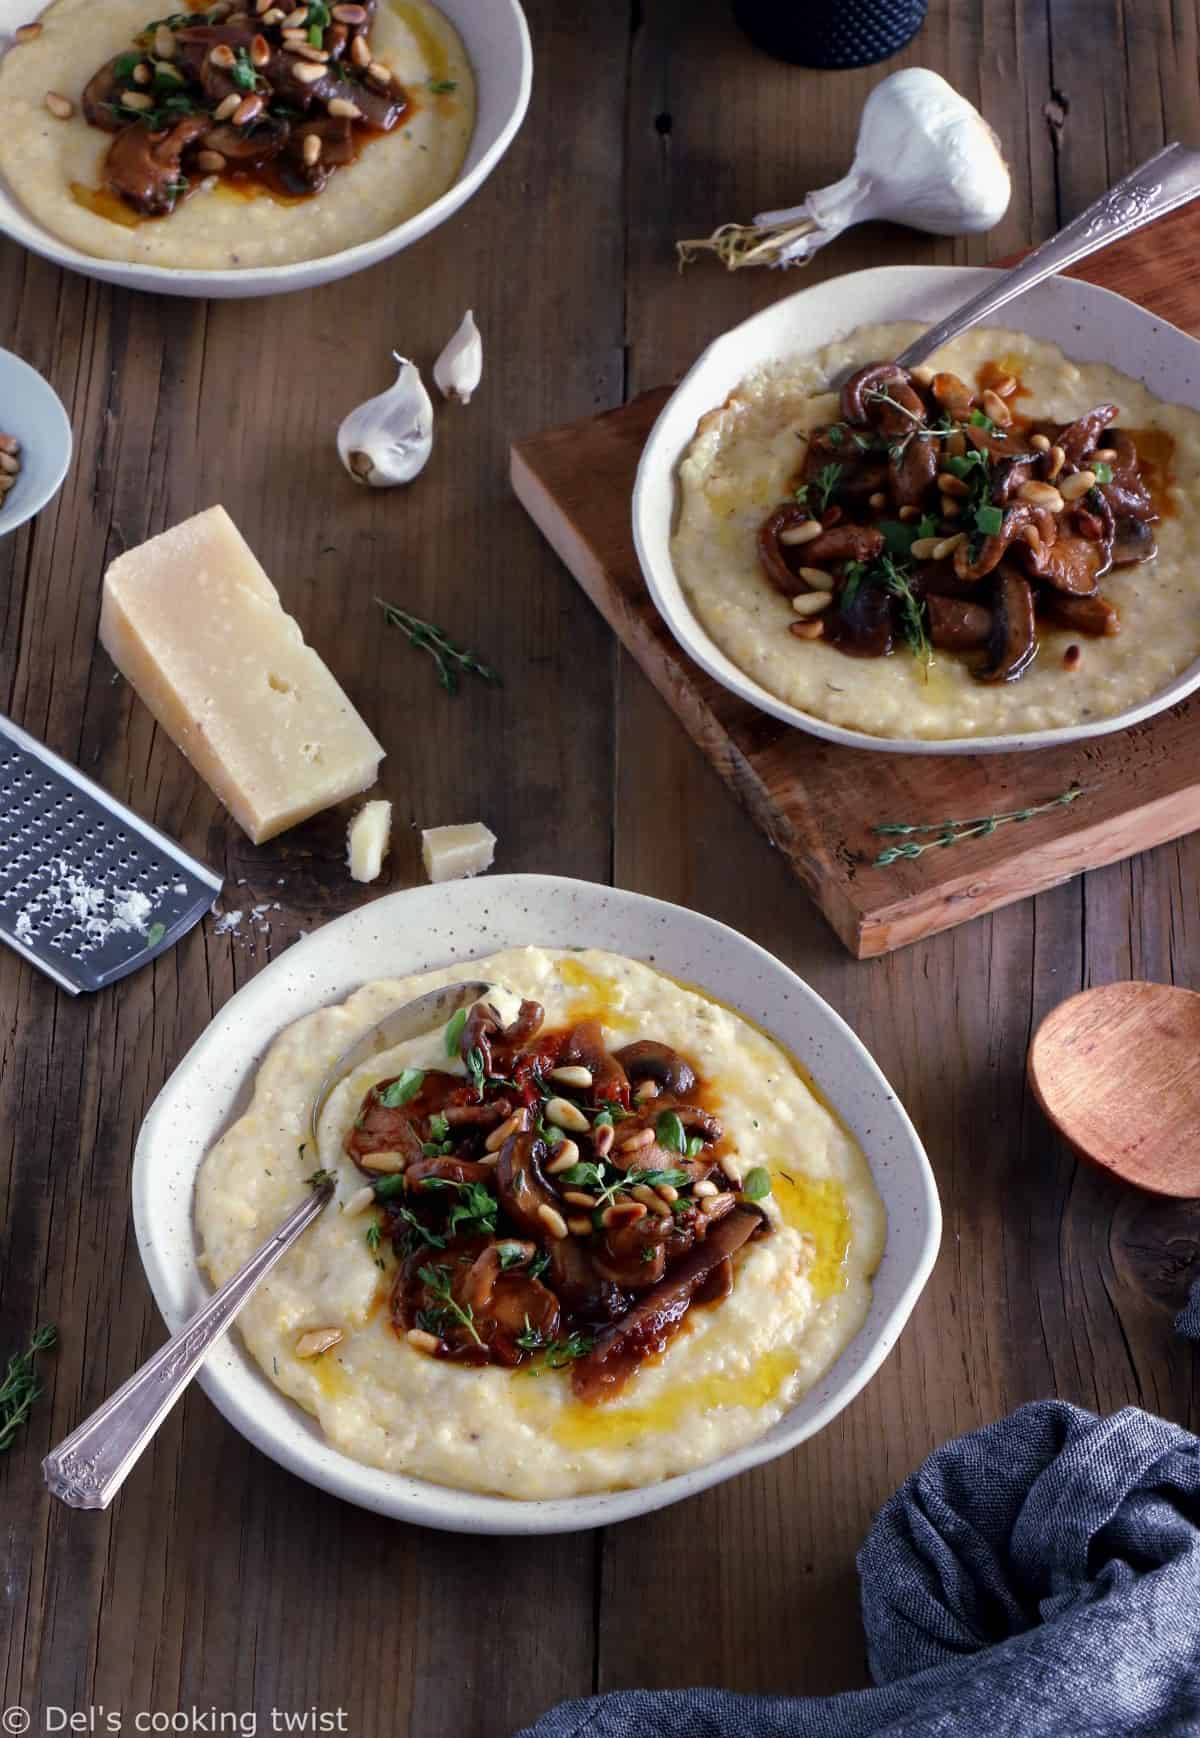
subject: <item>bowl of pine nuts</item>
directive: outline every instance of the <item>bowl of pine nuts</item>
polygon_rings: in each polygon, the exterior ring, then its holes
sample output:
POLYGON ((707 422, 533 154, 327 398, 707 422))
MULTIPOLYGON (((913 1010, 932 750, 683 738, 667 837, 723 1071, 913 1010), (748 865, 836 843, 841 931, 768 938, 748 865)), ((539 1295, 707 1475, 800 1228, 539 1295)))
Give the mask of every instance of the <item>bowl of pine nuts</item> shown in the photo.
POLYGON ((72 451, 72 433, 67 414, 56 392, 34 368, 13 353, 0 349, 0 535, 13 530, 35 516, 58 491, 69 467, 72 451))

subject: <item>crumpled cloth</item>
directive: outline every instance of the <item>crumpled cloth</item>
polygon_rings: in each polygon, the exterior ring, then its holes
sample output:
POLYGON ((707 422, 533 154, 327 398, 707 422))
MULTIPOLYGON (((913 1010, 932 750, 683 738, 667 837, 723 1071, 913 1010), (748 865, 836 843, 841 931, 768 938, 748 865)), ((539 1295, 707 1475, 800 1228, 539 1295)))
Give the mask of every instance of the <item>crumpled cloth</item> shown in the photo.
POLYGON ((712 1689, 622 1692, 560 1704, 521 1738, 902 1738, 1129 1738, 1200 1733, 1200 1440, 1165 1421, 1132 1407, 1104 1420, 1063 1402, 1037 1402, 939 1448, 882 1508, 858 1558, 870 1671, 877 1687, 826 1698, 752 1697, 712 1689))
POLYGON ((1200 1341, 1200 1280, 1197 1280, 1190 1290, 1187 1303, 1176 1317, 1174 1323, 1175 1330, 1183 1336, 1196 1341, 1200 1341))

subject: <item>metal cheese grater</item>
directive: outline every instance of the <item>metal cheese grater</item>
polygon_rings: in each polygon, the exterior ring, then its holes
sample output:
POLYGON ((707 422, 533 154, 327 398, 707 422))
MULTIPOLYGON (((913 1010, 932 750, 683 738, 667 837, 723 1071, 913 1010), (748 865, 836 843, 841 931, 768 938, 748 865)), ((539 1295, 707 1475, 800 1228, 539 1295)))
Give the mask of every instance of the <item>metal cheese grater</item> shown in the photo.
POLYGON ((221 888, 221 879, 69 764, 0 715, 0 938, 72 994, 101 988, 130 973, 171 946, 209 910, 221 888))

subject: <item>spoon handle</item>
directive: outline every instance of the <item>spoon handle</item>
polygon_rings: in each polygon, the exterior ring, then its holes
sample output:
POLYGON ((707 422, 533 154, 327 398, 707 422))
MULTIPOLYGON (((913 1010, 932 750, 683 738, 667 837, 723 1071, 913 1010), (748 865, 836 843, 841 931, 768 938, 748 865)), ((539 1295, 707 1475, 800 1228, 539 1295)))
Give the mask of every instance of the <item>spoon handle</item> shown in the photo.
POLYGON ((1025 257, 1020 263, 921 336, 896 359, 901 366, 910 369, 923 363, 939 348, 1038 283, 1200 195, 1200 153, 1173 142, 1123 179, 1069 224, 1025 257))
POLYGON ((51 1493, 72 1508, 107 1509, 169 1410, 182 1393, 214 1344, 221 1338, 260 1283, 325 1206, 333 1194, 333 1185, 327 1182, 310 1193, 269 1238, 190 1320, 102 1405, 42 1461, 44 1477, 51 1493))

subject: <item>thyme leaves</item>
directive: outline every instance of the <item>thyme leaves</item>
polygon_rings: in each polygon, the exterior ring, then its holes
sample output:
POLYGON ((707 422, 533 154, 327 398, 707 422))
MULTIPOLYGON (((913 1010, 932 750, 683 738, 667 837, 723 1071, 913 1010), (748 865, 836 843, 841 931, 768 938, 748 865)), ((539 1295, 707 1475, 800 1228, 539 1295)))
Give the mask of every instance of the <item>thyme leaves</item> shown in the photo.
POLYGON ((949 847, 971 838, 988 836, 1004 825, 1024 822, 1072 804, 1087 793, 1087 787, 1073 786, 1043 803, 965 820, 950 820, 929 824, 883 823, 871 829, 876 835, 904 836, 909 842, 886 847, 874 860, 873 867, 887 867, 898 861, 916 859, 931 849, 949 847), (918 842, 918 835, 931 835, 918 842))
POLYGON ((502 686, 502 677, 475 653, 451 640, 442 629, 383 599, 375 598, 388 625, 398 628, 413 646, 428 652, 436 664, 439 684, 450 695, 458 693, 460 672, 471 673, 487 684, 502 686))

